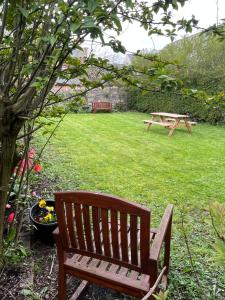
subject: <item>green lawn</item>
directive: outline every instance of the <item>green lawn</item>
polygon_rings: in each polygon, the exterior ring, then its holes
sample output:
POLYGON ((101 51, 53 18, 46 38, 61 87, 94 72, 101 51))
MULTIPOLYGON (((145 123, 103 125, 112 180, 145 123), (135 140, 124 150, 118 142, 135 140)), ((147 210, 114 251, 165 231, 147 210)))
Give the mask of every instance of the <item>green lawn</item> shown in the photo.
POLYGON ((156 225, 167 203, 175 203, 174 233, 170 291, 170 299, 201 299, 202 290, 196 285, 196 281, 192 273, 180 224, 181 210, 185 215, 185 226, 199 277, 208 299, 223 299, 219 296, 213 297, 213 284, 217 293, 221 294, 222 285, 219 272, 210 261, 212 253, 211 249, 212 233, 207 211, 208 203, 216 200, 221 202, 225 200, 225 127, 200 124, 193 128, 193 135, 188 134, 186 129, 178 129, 172 137, 167 137, 167 129, 160 126, 152 126, 151 131, 146 131, 143 121, 148 115, 140 113, 114 113, 110 114, 75 114, 67 116, 65 120, 57 131, 56 136, 44 152, 45 172, 49 177, 59 177, 59 186, 63 189, 83 189, 104 192, 124 197, 130 200, 140 202, 152 208, 153 222, 156 225))

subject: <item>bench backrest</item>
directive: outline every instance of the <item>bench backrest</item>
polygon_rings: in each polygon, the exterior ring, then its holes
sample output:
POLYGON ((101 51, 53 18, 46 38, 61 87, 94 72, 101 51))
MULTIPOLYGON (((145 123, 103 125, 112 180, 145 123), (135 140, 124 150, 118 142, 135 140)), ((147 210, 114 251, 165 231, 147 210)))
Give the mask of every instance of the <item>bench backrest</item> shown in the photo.
POLYGON ((55 204, 58 221, 59 231, 63 246, 65 252, 75 252, 79 254, 101 259, 144 273, 148 273, 149 266, 148 265, 150 253, 150 211, 146 208, 117 197, 91 192, 80 191, 78 192, 61 192, 55 193, 56 204, 55 204))
POLYGON ((94 109, 98 108, 96 109, 111 109, 112 107, 112 103, 110 102, 106 102, 100 101, 102 102, 92 102, 92 108, 94 109))

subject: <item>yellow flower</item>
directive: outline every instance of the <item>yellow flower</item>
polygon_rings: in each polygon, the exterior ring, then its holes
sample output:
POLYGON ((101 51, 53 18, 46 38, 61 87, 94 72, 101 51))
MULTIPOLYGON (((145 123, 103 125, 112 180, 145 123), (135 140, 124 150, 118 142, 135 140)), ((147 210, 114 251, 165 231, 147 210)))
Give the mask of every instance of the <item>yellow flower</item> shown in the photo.
POLYGON ((50 213, 49 213, 44 217, 44 221, 47 222, 52 220, 53 218, 52 214, 50 213))
POLYGON ((46 206, 46 202, 45 199, 41 199, 39 202, 39 206, 40 208, 44 208, 46 206))
POLYGON ((48 206, 44 207, 50 212, 53 212, 54 211, 54 207, 52 206, 48 206))

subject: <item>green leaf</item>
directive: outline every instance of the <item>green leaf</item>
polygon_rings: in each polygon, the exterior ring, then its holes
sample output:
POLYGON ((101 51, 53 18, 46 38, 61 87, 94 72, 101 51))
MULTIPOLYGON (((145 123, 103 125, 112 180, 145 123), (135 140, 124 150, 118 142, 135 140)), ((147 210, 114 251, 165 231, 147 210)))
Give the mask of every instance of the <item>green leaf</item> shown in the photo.
POLYGON ((189 23, 186 27, 186 32, 190 32, 191 33, 192 32, 192 28, 190 24, 189 23))
POLYGON ((111 17, 117 27, 119 31, 122 31, 122 28, 121 23, 119 18, 116 14, 112 14, 111 17))
POLYGON ((172 7, 177 10, 178 10, 178 7, 177 0, 172 0, 172 7))
POLYGON ((10 228, 10 229, 7 236, 7 241, 10 242, 13 240, 14 240, 14 239, 16 235, 16 228, 10 228))
POLYGON ((134 6, 133 1, 131 0, 126 0, 126 6, 129 8, 133 8, 134 6))
POLYGON ((47 286, 43 288, 40 293, 41 295, 45 294, 48 290, 48 287, 47 286))
POLYGON ((93 18, 91 17, 86 17, 83 26, 82 24, 82 28, 98 28, 95 24, 93 18))
POLYGON ((97 8, 98 4, 98 1, 94 0, 88 0, 87 7, 90 13, 91 11, 91 13, 97 8))
POLYGON ((29 296, 33 295, 33 292, 29 289, 23 289, 21 292, 22 295, 25 296, 29 296))
POLYGON ((25 9, 19 5, 17 5, 19 10, 22 15, 26 18, 29 16, 29 11, 25 9))
POLYGON ((81 23, 72 23, 70 26, 70 28, 72 32, 76 32, 81 26, 81 23))
POLYGON ((43 37, 42 40, 50 43, 51 45, 52 46, 53 46, 57 39, 55 36, 48 35, 48 36, 43 37))
POLYGON ((27 254, 26 249, 22 246, 21 245, 19 249, 23 256, 27 256, 27 254))

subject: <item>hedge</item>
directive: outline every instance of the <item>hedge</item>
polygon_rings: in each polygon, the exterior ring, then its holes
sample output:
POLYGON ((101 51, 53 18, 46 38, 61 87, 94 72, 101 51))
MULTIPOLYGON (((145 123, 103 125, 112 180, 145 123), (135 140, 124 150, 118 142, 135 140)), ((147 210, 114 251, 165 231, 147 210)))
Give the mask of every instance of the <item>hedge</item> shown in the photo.
POLYGON ((219 102, 217 98, 217 100, 206 101, 203 99, 199 99, 194 97, 177 95, 177 94, 168 92, 164 93, 147 93, 143 94, 140 90, 134 89, 130 89, 127 93, 126 105, 128 110, 133 110, 141 112, 149 112, 159 111, 175 113, 184 114, 188 114, 194 120, 201 122, 209 122, 213 124, 221 123, 225 123, 225 97, 220 97, 219 102))

